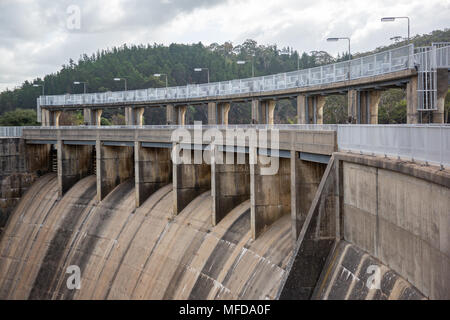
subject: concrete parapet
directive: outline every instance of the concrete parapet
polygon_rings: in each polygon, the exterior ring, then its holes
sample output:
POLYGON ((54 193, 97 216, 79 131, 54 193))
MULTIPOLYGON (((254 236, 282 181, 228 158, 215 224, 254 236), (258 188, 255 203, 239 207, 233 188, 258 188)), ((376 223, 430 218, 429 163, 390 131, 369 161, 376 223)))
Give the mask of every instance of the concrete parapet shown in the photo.
POLYGON ((59 140, 57 146, 57 157, 59 196, 62 197, 64 193, 70 189, 74 184, 83 178, 93 173, 93 167, 92 158, 93 146, 87 145, 71 145, 65 144, 63 140, 59 140))
POLYGON ((181 149, 180 153, 181 157, 187 156, 187 153, 191 153, 191 161, 184 163, 173 163, 173 192, 174 198, 173 207, 173 213, 176 215, 182 211, 191 201, 201 194, 211 189, 211 166, 202 161, 199 165, 194 163, 194 151, 189 149, 181 149))
POLYGON ((134 159, 133 154, 134 148, 127 146, 110 146, 104 145, 100 140, 96 140, 96 164, 97 186, 97 193, 98 201, 103 200, 109 192, 113 190, 118 185, 127 179, 132 177, 134 173, 133 170, 134 159))
MULTIPOLYGON (((211 165, 211 190, 213 201, 212 206, 212 224, 215 225, 219 223, 228 213, 238 205, 246 200, 250 199, 250 177, 249 158, 248 154, 240 154, 244 157, 242 165, 238 163, 238 153, 231 153, 227 156, 231 156, 234 160, 233 164, 218 164, 214 162, 211 165)), ((223 159, 226 159, 225 154, 223 159)))
MULTIPOLYGON (((290 183, 290 160, 285 158, 279 158, 279 168, 277 173, 272 175, 261 175, 261 168, 271 166, 262 163, 250 164, 250 189, 251 211, 251 226, 252 238, 255 239, 269 226, 275 221, 285 214, 290 214, 291 210, 290 183)), ((259 155, 258 159, 266 164, 269 157, 259 155)))
POLYGON ((170 183, 172 178, 172 165, 170 155, 170 149, 164 148, 152 148, 142 147, 142 143, 138 142, 135 142, 134 156, 135 158, 135 181, 136 203, 136 207, 141 206, 147 198, 162 187, 170 183))

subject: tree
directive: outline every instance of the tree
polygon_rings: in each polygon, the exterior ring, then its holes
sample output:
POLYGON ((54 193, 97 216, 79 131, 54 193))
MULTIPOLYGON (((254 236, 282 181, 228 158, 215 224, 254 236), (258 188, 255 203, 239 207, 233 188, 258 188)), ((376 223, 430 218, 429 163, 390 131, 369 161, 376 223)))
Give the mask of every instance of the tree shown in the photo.
POLYGON ((0 116, 0 126, 35 126, 40 124, 37 121, 37 115, 35 110, 31 109, 14 109, 16 110, 6 112, 0 116))

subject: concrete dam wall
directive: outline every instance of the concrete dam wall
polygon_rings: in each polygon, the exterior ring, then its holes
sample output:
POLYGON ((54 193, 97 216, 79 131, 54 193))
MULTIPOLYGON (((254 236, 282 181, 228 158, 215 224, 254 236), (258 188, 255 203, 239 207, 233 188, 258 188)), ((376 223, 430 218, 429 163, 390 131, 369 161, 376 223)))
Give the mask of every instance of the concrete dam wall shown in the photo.
POLYGON ((277 221, 256 240, 251 240, 250 221, 250 202, 246 201, 236 207, 213 228, 211 224, 211 197, 209 191, 203 193, 190 202, 176 217, 172 213, 172 185, 161 188, 148 198, 139 208, 135 209, 134 186, 132 179, 120 184, 100 202, 96 202, 96 176, 89 176, 79 181, 58 201, 57 175, 50 173, 38 179, 19 202, 5 229, 0 242, 0 299, 273 299, 279 287, 292 251, 290 216, 286 215, 277 221), (80 290, 68 290, 66 284, 67 277, 66 270, 69 265, 80 266, 82 279, 80 290))

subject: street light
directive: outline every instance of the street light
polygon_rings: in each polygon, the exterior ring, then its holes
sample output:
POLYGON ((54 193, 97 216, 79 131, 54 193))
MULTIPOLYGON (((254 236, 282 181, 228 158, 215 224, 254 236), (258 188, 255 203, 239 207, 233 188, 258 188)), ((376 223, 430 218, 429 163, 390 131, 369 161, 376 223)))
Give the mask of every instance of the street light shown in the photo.
POLYGON ((407 19, 408 27, 408 36, 407 38, 409 43, 410 37, 410 21, 409 17, 405 16, 402 17, 385 17, 381 18, 381 22, 392 22, 396 20, 397 19, 407 19))
POLYGON ((85 81, 86 82, 79 81, 75 81, 72 83, 76 85, 83 84, 84 88, 84 93, 86 93, 86 86, 87 82, 85 81))
POLYGON ((253 59, 251 60, 239 60, 235 62, 240 65, 244 65, 245 63, 250 62, 252 63, 252 77, 254 77, 254 61, 253 59))
POLYGON ((204 70, 208 71, 207 72, 207 81, 209 84, 209 69, 207 68, 194 68, 195 73, 196 72, 200 72, 204 70))
POLYGON ((44 96, 44 87, 45 87, 44 83, 42 84, 33 84, 33 87, 42 87, 42 96, 44 96))
POLYGON ((117 81, 119 81, 124 80, 125 90, 126 92, 127 90, 127 79, 125 78, 115 78, 112 80, 117 81))
POLYGON ((168 78, 167 74, 162 74, 156 73, 152 76, 157 77, 165 76, 166 89, 168 86, 168 78))
POLYGON ((348 40, 348 53, 349 57, 348 58, 348 65, 349 63, 348 70, 348 80, 350 80, 351 72, 351 49, 350 42, 351 42, 349 37, 331 37, 326 39, 328 40, 326 41, 331 42, 336 42, 340 40, 348 40))

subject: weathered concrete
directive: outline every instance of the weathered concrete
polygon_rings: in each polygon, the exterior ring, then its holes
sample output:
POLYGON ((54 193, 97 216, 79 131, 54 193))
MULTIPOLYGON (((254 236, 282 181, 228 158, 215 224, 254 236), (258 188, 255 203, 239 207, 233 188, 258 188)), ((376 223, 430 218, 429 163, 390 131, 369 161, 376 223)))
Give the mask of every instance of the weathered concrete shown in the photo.
POLYGON ((381 262, 356 246, 344 241, 340 241, 337 247, 330 254, 330 258, 324 268, 320 279, 312 296, 312 299, 332 300, 416 300, 425 298, 418 289, 397 273, 381 262), (375 271, 379 276, 379 284, 375 278, 375 271))
POLYGON ((166 124, 168 125, 172 125, 177 124, 177 116, 174 105, 173 104, 169 104, 167 105, 166 106, 166 124))
POLYGON ((137 125, 142 126, 144 123, 143 116, 145 109, 144 107, 126 107, 125 110, 125 124, 128 125, 137 125))
POLYGON ((292 237, 294 242, 297 240, 314 198, 326 167, 325 164, 306 161, 300 159, 298 152, 291 151, 290 171, 291 177, 290 176, 291 188, 291 208, 292 230, 292 237))
POLYGON ((416 76, 417 77, 412 77, 408 83, 407 84, 406 90, 407 110, 407 124, 417 124, 419 121, 419 115, 417 110, 418 106, 418 97, 417 93, 418 85, 418 77, 416 76))
POLYGON ((433 111, 432 117, 433 123, 444 123, 444 116, 445 98, 447 94, 449 88, 448 73, 449 75, 448 69, 437 69, 437 102, 436 100, 437 106, 437 110, 433 111))
POLYGON ((102 109, 83 109, 84 121, 85 124, 88 125, 101 125, 101 121, 102 109))
POLYGON ((186 119, 187 105, 181 105, 183 106, 178 106, 176 107, 177 115, 177 124, 180 125, 185 125, 186 119))
POLYGON ((61 110, 55 110, 41 109, 42 118, 41 119, 41 124, 44 126, 59 126, 59 119, 62 112, 61 110))
POLYGON ((315 288, 327 259, 335 244, 336 232, 336 209, 339 205, 339 199, 336 186, 336 176, 333 172, 335 169, 335 161, 333 156, 328 164, 305 220, 303 224, 291 259, 287 267, 287 272, 284 277, 282 285, 277 295, 278 299, 310 299, 315 288))
POLYGON ((271 224, 282 216, 291 213, 290 180, 290 159, 283 158, 279 158, 279 167, 277 172, 272 175, 262 175, 262 168, 268 168, 271 164, 266 164, 270 158, 265 156, 258 155, 259 164, 250 164, 250 189, 251 211, 251 224, 252 238, 255 239, 268 228, 271 224), (264 161, 263 165, 260 161, 264 161))
MULTIPOLYGON (((450 192, 448 188, 429 181, 424 181, 416 177, 383 169, 379 167, 370 167, 350 162, 343 161, 343 188, 344 198, 343 208, 344 230, 344 239, 351 243, 356 245, 375 257, 407 279, 426 296, 433 299, 449 299, 450 278, 448 273, 450 269, 450 243, 447 234, 450 227, 450 192)), ((384 161, 379 157, 378 162, 384 161)))
POLYGON ((381 96, 381 91, 375 90, 366 91, 353 90, 349 90, 348 95, 348 111, 349 121, 351 118, 351 123, 370 124, 378 124, 378 107, 381 96))
POLYGON ((85 145, 73 145, 65 144, 63 140, 58 140, 57 149, 58 154, 57 158, 59 195, 60 197, 67 191, 77 182, 83 178, 93 173, 93 163, 92 158, 93 146, 85 145))
POLYGON ((211 189, 211 165, 207 164, 202 161, 198 164, 194 163, 195 155, 195 151, 187 149, 181 149, 180 153, 181 157, 189 157, 187 153, 190 153, 191 160, 186 160, 186 163, 173 163, 173 197, 174 195, 173 204, 173 213, 176 215, 180 213, 191 201, 199 195, 211 189))
POLYGON ((1 138, 0 141, 0 234, 11 213, 22 196, 36 179, 50 170, 50 145, 29 145, 25 144, 23 139, 19 138, 1 138))
POLYGON ((319 95, 298 95, 297 98, 297 124, 323 124, 323 108, 325 104, 325 96, 319 95))
POLYGON ((98 201, 103 200, 115 187, 129 178, 133 177, 134 171, 134 166, 133 147, 123 146, 105 146, 100 140, 96 140, 96 157, 97 195, 98 201))
POLYGON ((224 159, 223 164, 218 164, 214 162, 211 165, 211 193, 213 201, 212 204, 212 224, 215 225, 219 223, 229 212, 241 203, 250 198, 250 179, 249 156, 245 154, 230 153, 227 155, 223 155, 224 159), (233 164, 226 164, 225 160, 227 157, 234 160, 233 164))
POLYGON ((170 183, 172 179, 172 165, 170 155, 170 149, 162 148, 144 148, 140 142, 135 142, 134 152, 135 162, 134 166, 135 168, 135 181, 136 203, 136 207, 141 206, 149 196, 164 186, 170 183))

